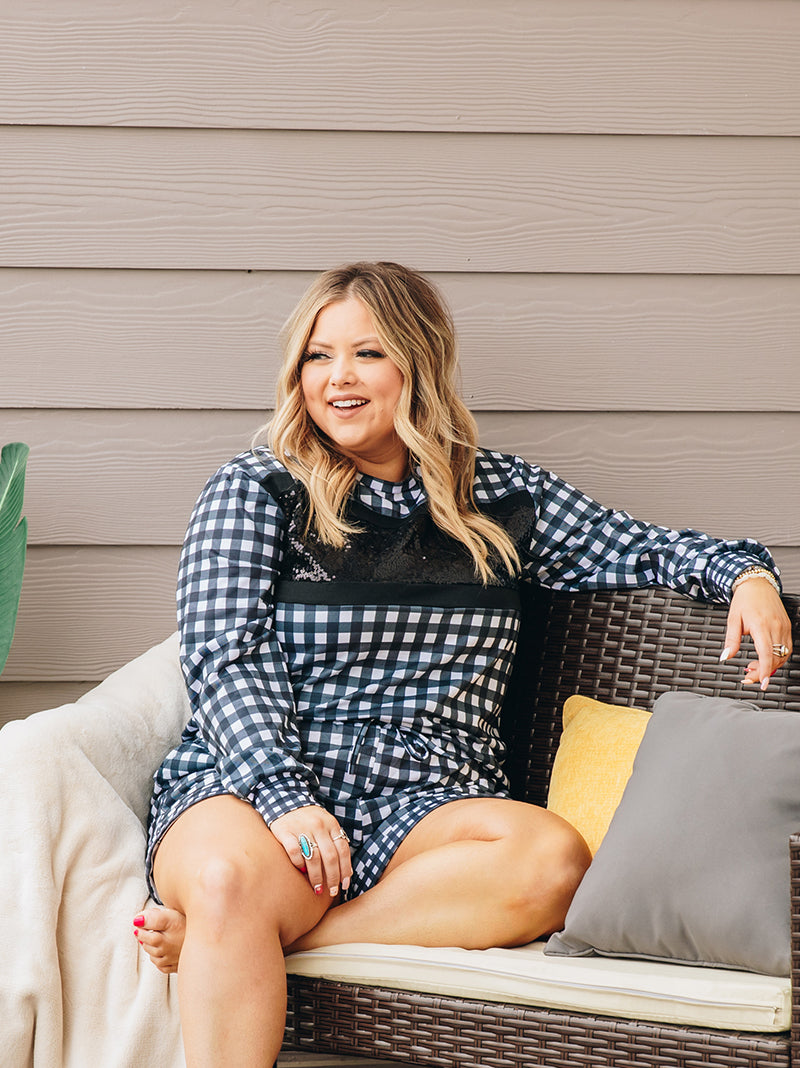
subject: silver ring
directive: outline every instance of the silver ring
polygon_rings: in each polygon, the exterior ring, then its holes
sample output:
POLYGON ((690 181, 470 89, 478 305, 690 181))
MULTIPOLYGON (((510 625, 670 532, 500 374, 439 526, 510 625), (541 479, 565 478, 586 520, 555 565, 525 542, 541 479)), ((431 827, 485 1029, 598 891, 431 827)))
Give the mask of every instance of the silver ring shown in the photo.
POLYGON ((781 658, 789 657, 789 648, 784 644, 772 644, 772 650, 775 655, 781 658))
POLYGON ((306 859, 312 859, 314 851, 317 847, 317 843, 312 840, 305 834, 300 834, 298 837, 298 841, 302 855, 306 859))
POLYGON ((332 842, 341 839, 348 843, 350 841, 348 836, 344 830, 340 828, 339 834, 331 835, 332 842))

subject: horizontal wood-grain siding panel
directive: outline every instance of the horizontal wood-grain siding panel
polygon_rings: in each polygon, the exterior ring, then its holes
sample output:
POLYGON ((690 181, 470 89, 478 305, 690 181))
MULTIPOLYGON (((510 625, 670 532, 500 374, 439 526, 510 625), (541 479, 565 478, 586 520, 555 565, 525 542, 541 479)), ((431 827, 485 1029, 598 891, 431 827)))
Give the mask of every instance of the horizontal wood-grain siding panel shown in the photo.
MULTIPOLYGON (((780 388, 759 390, 759 409, 800 411, 800 276, 529 275, 433 274, 453 308, 461 342, 463 392, 473 410, 747 410, 754 403, 746 384, 757 370, 761 382, 780 383, 780 388)), ((313 274, 304 272, 143 271, 11 268, 0 270, 1 402, 5 407, 244 409, 272 405, 279 357, 278 331, 313 274)))
MULTIPOLYGON (((546 413, 478 413, 483 445, 517 453, 552 470, 608 506, 624 508, 644 519, 673 526, 694 526, 724 537, 752 536, 779 545, 800 546, 800 498, 792 489, 800 484, 800 419, 793 413, 546 413)), ((0 427, 6 440, 26 440, 31 446, 25 497, 31 545, 122 544, 173 545, 182 541, 190 510, 207 477, 223 462, 246 447, 262 416, 256 412, 125 412, 0 410, 0 427)))
POLYGON ((784 591, 789 594, 800 595, 800 547, 786 547, 774 545, 770 548, 780 572, 784 591))
POLYGON ((0 15, 0 122, 32 124, 377 129, 728 134, 797 133, 800 128, 800 92, 796 75, 800 40, 800 8, 783 0, 705 0, 687 5, 670 0, 538 0, 534 2, 467 0, 407 0, 376 6, 373 0, 308 0, 263 4, 216 0, 137 0, 136 5, 93 2, 55 4, 50 0, 7 0, 0 15))
MULTIPOLYGON (((169 635, 175 628, 174 588, 177 552, 170 548, 125 548, 85 547, 78 549, 33 547, 30 552, 14 645, 0 684, 0 702, 6 686, 53 684, 67 688, 52 691, 43 708, 73 697, 169 635)), ((774 550, 787 592, 800 593, 800 549, 779 547, 774 550)), ((15 715, 13 701, 0 703, 2 710, 15 715)), ((41 700, 36 696, 27 705, 29 711, 38 710, 31 706, 41 700)))
POLYGON ((94 686, 97 680, 78 682, 35 682, 21 683, 5 682, 0 677, 0 727, 11 720, 24 718, 34 713, 72 703, 94 686))
POLYGON ((105 411, 0 411, 3 439, 24 441, 31 446, 26 475, 25 502, 30 544, 81 544, 174 545, 182 543, 190 512, 208 477, 226 460, 248 448, 252 435, 266 416, 256 412, 105 411))
POLYGON ((0 132, 0 266, 247 269, 316 269, 348 258, 402 259, 422 269, 460 271, 645 273, 800 274, 800 138, 590 137, 549 135, 364 133, 74 128, 6 126, 0 132))
POLYGON ((607 413, 478 413, 480 436, 483 446, 513 452, 552 471, 608 507, 625 509, 643 520, 672 527, 694 527, 725 538, 754 537, 769 544, 800 547, 800 507, 792 488, 800 484, 800 421, 795 414, 663 413, 607 413))
POLYGON ((29 547, 14 641, 2 678, 8 682, 76 681, 98 680, 169 635, 176 629, 175 593, 178 551, 175 547, 29 547))

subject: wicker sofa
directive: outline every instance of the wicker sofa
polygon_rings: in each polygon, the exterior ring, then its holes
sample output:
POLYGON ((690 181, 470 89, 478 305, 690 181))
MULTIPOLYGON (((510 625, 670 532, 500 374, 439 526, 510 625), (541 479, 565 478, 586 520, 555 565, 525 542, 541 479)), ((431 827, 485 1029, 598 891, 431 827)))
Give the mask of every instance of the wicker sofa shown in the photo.
MULTIPOLYGON (((748 1033, 542 1009, 535 1007, 459 998, 290 974, 286 1048, 357 1054, 426 1065, 510 1068, 528 1066, 652 1065, 688 1068, 700 1065, 800 1065, 800 833, 791 840, 792 902, 792 1029, 775 1033, 748 1033)), ((699 604, 660 589, 571 596, 534 591, 528 596, 518 662, 504 711, 503 728, 509 747, 509 772, 515 795, 540 804, 545 803, 550 771, 559 742, 563 701, 575 691, 611 702, 649 707, 660 693, 676 688, 676 667, 680 665, 679 687, 712 696, 742 696, 739 670, 717 662, 724 643, 726 611, 723 606, 699 604)), ((747 696, 766 707, 800 710, 800 664, 790 662, 763 694, 751 691, 747 696)), ((796 630, 800 628, 800 598, 786 597, 786 604, 796 630)))
MULTIPOLYGON (((0 733, 0 772, 4 793, 4 820, 0 822, 0 899, 2 903, 0 1011, 3 1068, 42 1066, 125 1068, 180 1068, 184 1064, 175 977, 164 977, 147 962, 132 935, 131 919, 147 901, 142 862, 152 774, 179 735, 189 711, 174 635, 117 671, 75 703, 8 723, 0 733)), ((655 1068, 772 1064, 800 1068, 800 833, 792 842, 793 980, 766 977, 772 991, 745 1026, 734 997, 731 1012, 712 1027, 703 1013, 689 1026, 684 1018, 632 1011, 629 1001, 599 1004, 612 989, 600 958, 577 965, 595 976, 591 996, 567 1009, 543 997, 524 971, 512 976, 524 996, 515 998, 506 987, 484 992, 482 963, 471 970, 480 982, 457 992, 430 984, 422 966, 438 969, 460 954, 536 955, 537 949, 475 951, 410 947, 335 947, 287 959, 289 995, 286 1049, 347 1054, 423 1065, 512 1068, 651 1065, 655 1068), (329 970, 327 961, 360 953, 372 957, 369 974, 329 970), (405 953, 405 971, 389 973, 405 953)), ((648 707, 659 694, 677 687, 710 695, 742 696, 736 666, 718 664, 727 614, 722 606, 703 606, 664 591, 569 596, 533 591, 526 602, 519 655, 502 720, 510 754, 508 769, 516 796, 542 804, 559 740, 563 700, 576 692, 613 702, 648 707)), ((800 659, 778 673, 768 691, 748 695, 766 707, 800 709, 800 659)), ((546 981, 561 967, 575 988, 575 960, 539 956, 546 981)), ((645 982, 661 981, 672 964, 643 964, 645 982)), ((716 970, 682 966, 678 985, 706 975, 716 970)), ((785 599, 791 615, 800 624, 800 598, 785 599)), ((610 962, 612 971, 633 962, 610 962)))

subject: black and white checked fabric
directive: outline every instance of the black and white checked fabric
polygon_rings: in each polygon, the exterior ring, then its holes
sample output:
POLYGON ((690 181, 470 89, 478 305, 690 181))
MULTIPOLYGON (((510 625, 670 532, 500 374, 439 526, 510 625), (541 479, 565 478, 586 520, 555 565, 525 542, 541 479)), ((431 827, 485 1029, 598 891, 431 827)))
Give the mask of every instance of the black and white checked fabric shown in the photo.
MULTIPOLYGON (((180 563, 178 597, 182 660, 193 711, 182 740, 156 775, 149 836, 148 871, 155 846, 173 820, 192 803, 227 792, 251 802, 267 822, 303 805, 322 804, 335 814, 351 839, 355 872, 350 897, 372 886, 408 830, 432 808, 459 797, 506 794, 497 719, 514 652, 519 621, 516 609, 372 604, 302 604, 277 602, 274 593, 280 575, 285 515, 270 488, 270 477, 284 470, 265 449, 235 458, 210 479, 193 513, 180 563)), ((605 509, 552 474, 517 458, 487 451, 478 458, 475 504, 488 509, 512 498, 531 514, 525 543, 518 544, 526 577, 544 585, 571 590, 662 584, 696 597, 727 601, 734 576, 753 562, 776 568, 767 550, 753 541, 723 542, 694 531, 675 531, 639 522, 622 512, 605 509)), ((417 474, 399 485, 361 476, 353 492, 362 505, 380 515, 404 520, 425 503, 424 489, 417 474)))
POLYGON ((363 504, 377 513, 399 518, 406 516, 426 500, 425 492, 417 472, 403 482, 393 483, 362 474, 358 476, 356 495, 363 504))

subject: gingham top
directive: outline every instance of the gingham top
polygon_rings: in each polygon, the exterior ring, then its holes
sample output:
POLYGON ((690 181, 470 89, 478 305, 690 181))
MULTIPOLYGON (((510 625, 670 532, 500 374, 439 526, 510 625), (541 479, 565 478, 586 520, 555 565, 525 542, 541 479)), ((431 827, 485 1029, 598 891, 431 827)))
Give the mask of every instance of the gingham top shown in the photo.
MULTIPOLYGON (((519 622, 517 580, 499 569, 495 585, 481 586, 465 551, 435 527, 428 515, 424 488, 417 474, 398 484, 360 475, 354 491, 350 516, 364 529, 342 550, 331 550, 305 534, 304 492, 266 449, 236 457, 211 477, 193 513, 180 562, 178 602, 182 662, 193 712, 182 738, 155 776, 149 855, 171 822, 189 805, 214 794, 231 793, 250 802, 268 823, 300 805, 322 804, 336 815, 353 842, 355 875, 351 896, 373 883, 410 827, 436 805, 460 796, 506 794, 497 718, 513 657, 519 622)), ((478 458, 474 490, 475 505, 500 522, 515 541, 523 563, 523 579, 566 590, 593 590, 661 584, 697 598, 727 601, 735 575, 754 563, 776 568, 767 550, 753 541, 721 542, 694 531, 675 531, 639 522, 622 512, 605 509, 553 475, 516 457, 485 451, 478 458)))

